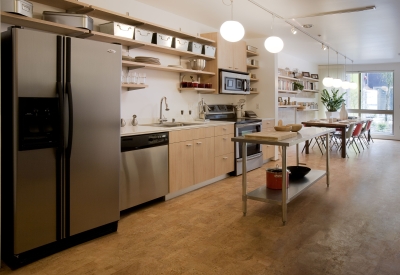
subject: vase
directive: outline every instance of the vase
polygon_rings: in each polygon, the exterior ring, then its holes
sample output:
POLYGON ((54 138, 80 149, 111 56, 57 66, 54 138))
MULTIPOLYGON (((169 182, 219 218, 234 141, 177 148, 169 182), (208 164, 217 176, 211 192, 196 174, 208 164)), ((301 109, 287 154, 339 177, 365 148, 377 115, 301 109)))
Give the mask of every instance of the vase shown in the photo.
POLYGON ((347 120, 348 118, 348 113, 345 107, 345 105, 343 102, 341 107, 340 114, 340 120, 347 120))
POLYGON ((336 118, 338 119, 339 117, 339 112, 335 111, 335 112, 326 111, 326 117, 327 119, 336 118))

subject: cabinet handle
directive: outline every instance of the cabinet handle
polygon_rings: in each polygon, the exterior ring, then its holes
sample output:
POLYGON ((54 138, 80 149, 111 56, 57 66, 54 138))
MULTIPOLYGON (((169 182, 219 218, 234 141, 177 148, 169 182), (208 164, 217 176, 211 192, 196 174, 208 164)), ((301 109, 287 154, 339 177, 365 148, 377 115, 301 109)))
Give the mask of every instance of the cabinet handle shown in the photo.
POLYGON ((185 146, 192 146, 192 144, 188 144, 185 146))
POLYGON ((237 69, 239 68, 234 68, 237 69))
POLYGON ((223 157, 223 159, 228 159, 228 157, 223 157))
POLYGON ((202 142, 197 142, 197 144, 202 144, 202 142))
POLYGON ((227 128, 223 128, 223 130, 227 130, 227 128))
POLYGON ((227 138, 223 138, 223 140, 227 140, 227 138))

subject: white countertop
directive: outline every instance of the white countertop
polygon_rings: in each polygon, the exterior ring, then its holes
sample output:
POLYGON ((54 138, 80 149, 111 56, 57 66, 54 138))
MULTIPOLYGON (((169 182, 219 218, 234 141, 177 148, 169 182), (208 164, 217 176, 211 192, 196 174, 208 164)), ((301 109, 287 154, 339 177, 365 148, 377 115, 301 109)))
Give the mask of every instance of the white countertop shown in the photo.
POLYGON ((120 135, 123 136, 127 136, 145 134, 161 132, 167 132, 183 130, 188 129, 193 129, 202 127, 206 127, 224 125, 234 124, 234 122, 217 121, 201 122, 191 121, 187 123, 192 123, 196 125, 185 126, 173 127, 160 127, 143 125, 131 126, 126 125, 126 126, 120 128, 120 135))

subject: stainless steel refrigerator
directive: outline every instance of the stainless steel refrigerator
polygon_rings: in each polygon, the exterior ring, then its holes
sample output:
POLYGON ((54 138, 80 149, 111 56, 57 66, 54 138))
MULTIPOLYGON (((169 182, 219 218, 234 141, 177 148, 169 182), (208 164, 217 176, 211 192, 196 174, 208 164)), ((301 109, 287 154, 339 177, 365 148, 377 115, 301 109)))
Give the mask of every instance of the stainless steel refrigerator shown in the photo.
POLYGON ((1 115, 2 125, 2 256, 6 261, 17 266, 78 243, 116 230, 119 217, 120 109, 121 46, 12 27, 6 32, 2 33, 2 110, 1 115))

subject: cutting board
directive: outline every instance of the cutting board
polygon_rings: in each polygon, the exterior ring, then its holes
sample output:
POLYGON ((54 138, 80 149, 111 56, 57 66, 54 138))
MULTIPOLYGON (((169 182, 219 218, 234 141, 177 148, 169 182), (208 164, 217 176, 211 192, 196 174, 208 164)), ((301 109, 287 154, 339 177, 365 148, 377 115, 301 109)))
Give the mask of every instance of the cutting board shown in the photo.
POLYGON ((265 140, 278 141, 294 137, 298 136, 296 132, 292 132, 272 131, 270 132, 260 132, 247 134, 246 133, 245 138, 254 139, 265 140))

